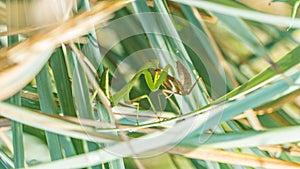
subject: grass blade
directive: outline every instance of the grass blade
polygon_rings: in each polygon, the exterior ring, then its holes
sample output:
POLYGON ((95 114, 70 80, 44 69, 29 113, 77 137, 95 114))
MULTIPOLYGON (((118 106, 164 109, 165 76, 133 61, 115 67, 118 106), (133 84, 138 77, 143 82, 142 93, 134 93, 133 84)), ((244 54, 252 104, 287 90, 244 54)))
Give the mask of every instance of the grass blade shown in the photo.
MULTIPOLYGON (((41 106, 41 111, 45 113, 52 114, 57 114, 57 109, 53 100, 52 87, 51 89, 50 76, 48 70, 48 66, 45 66, 37 76, 36 79, 38 92, 39 94, 39 99, 41 106)), ((54 160, 63 159, 63 151, 60 144, 59 135, 52 133, 48 132, 44 133, 46 134, 47 144, 50 152, 51 160, 54 160)))
MULTIPOLYGON (((25 166, 25 155, 24 151, 23 132, 23 126, 22 124, 17 122, 18 121, 13 121, 12 124, 12 130, 13 148, 14 146, 13 155, 14 165, 16 168, 20 168, 25 166)), ((21 98, 20 93, 17 93, 9 99, 9 102, 12 104, 16 105, 21 106, 21 98)), ((19 41, 19 39, 18 35, 14 35, 16 36, 12 36, 8 37, 8 45, 10 46, 19 41)))
MULTIPOLYGON (((206 10, 224 14, 243 18, 267 24, 273 24, 275 25, 288 27, 293 21, 293 19, 289 17, 275 15, 269 14, 264 13, 247 9, 242 9, 213 2, 208 1, 196 0, 172 0, 170 1, 181 3, 192 6, 194 6, 205 9, 206 10)), ((299 28, 300 26, 300 19, 295 19, 294 22, 293 27, 295 28, 299 28)))
MULTIPOLYGON (((216 102, 220 102, 244 92, 254 87, 258 87, 258 85, 262 83, 267 81, 267 79, 271 79, 273 77, 277 75, 277 72, 272 69, 274 68, 270 67, 268 68, 251 79, 246 83, 235 89, 224 96, 218 99, 216 102)), ((300 59, 298 56, 300 53, 300 47, 298 47, 292 51, 276 62, 276 64, 282 71, 286 71, 299 64, 300 60, 300 59)))

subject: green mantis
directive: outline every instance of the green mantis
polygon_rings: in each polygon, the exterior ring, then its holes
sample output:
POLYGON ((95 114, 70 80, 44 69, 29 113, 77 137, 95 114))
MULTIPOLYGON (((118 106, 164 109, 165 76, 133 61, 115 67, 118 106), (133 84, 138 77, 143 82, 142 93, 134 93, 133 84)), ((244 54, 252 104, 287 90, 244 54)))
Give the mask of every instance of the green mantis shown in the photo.
MULTIPOLYGON (((151 100, 148 95, 143 95, 139 97, 134 99, 129 99, 129 95, 135 83, 141 75, 144 75, 146 83, 151 92, 154 92, 163 87, 162 92, 168 99, 171 95, 175 94, 179 94, 184 96, 190 94, 190 93, 197 83, 201 78, 199 76, 193 85, 191 82, 191 78, 188 72, 184 66, 178 61, 176 63, 177 67, 177 71, 180 79, 178 80, 172 76, 168 74, 169 69, 174 73, 173 67, 169 64, 162 69, 158 67, 159 63, 158 60, 151 60, 143 65, 128 83, 118 91, 118 92, 111 96, 110 97, 109 92, 105 92, 111 101, 113 105, 117 105, 123 97, 124 102, 129 103, 143 99, 147 99, 150 105, 154 112, 156 112, 155 108, 151 100), (154 69, 154 75, 152 74, 154 69)), ((99 85, 105 90, 103 91, 108 91, 108 83, 103 83, 99 85)), ((171 99, 170 98, 171 104, 176 105, 171 99)), ((138 125, 138 113, 136 116, 137 120, 138 125)), ((107 77, 107 76, 101 78, 107 77)), ((180 109, 179 112, 180 114, 180 109)))

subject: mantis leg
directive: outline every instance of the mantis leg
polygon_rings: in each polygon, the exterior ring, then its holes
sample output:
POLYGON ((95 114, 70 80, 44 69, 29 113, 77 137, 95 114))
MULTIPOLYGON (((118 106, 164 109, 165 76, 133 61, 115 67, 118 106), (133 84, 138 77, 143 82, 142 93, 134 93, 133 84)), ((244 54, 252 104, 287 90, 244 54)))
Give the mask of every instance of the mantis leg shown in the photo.
POLYGON ((170 97, 175 94, 179 94, 178 93, 173 91, 164 89, 163 91, 162 89, 162 92, 165 96, 176 109, 179 115, 183 115, 182 114, 179 108, 178 109, 178 105, 174 102, 175 101, 170 98, 170 97))
POLYGON ((159 115, 158 115, 154 105, 153 104, 149 96, 147 95, 143 95, 141 96, 140 96, 136 98, 131 100, 132 103, 136 105, 137 105, 136 121, 137 125, 139 125, 138 119, 139 117, 138 118, 139 107, 139 103, 134 103, 143 99, 147 99, 147 100, 149 103, 154 112, 160 122, 160 118, 159 115))
POLYGON ((200 77, 198 77, 190 88, 191 89, 188 89, 186 93, 183 94, 183 91, 182 94, 183 95, 189 95, 193 89, 200 80, 202 80, 202 78, 200 77))
POLYGON ((139 126, 139 124, 138 117, 139 119, 138 114, 140 108, 139 103, 135 102, 133 102, 131 103, 137 107, 136 110, 137 108, 136 112, 137 110, 136 115, 136 125, 139 126))

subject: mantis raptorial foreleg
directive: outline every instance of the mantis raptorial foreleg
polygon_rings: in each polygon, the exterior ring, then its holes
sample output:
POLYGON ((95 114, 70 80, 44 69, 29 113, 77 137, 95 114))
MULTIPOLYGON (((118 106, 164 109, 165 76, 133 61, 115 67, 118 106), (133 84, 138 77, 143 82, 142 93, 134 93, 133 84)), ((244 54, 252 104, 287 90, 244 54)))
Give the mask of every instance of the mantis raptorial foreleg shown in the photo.
POLYGON ((113 105, 117 105, 122 98, 123 98, 125 102, 130 102, 129 95, 129 94, 135 83, 141 75, 150 70, 147 69, 154 69, 158 67, 158 60, 152 60, 148 62, 143 66, 139 69, 139 70, 129 82, 119 91, 112 96, 112 101, 113 105))

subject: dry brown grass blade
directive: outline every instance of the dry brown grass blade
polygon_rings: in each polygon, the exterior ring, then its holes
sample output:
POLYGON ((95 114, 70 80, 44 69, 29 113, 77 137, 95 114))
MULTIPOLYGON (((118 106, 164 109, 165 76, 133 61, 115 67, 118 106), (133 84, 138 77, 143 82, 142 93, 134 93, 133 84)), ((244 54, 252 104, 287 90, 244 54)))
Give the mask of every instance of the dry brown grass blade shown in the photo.
POLYGON ((291 144, 290 147, 286 148, 281 145, 277 145, 265 146, 259 146, 258 148, 264 151, 268 151, 270 153, 276 154, 286 152, 291 154, 289 155, 295 156, 299 156, 300 158, 300 147, 295 144, 291 144))
POLYGON ((106 18, 116 11, 123 7, 132 0, 116 0, 114 1, 103 1, 94 6, 90 11, 87 11, 76 16, 55 27, 46 30, 9 49, 5 48, 0 51, 0 100, 3 100, 11 96, 17 92, 33 79, 47 61, 55 47, 61 43, 72 40, 89 32, 95 25, 105 21, 106 18))
POLYGON ((59 24, 48 24, 50 25, 35 26, 31 26, 18 29, 15 29, 7 31, 2 31, 0 32, 0 36, 9 36, 13 35, 22 34, 31 33, 31 32, 40 30, 51 27, 52 26, 57 25, 59 24))
POLYGON ((176 147, 172 149, 169 152, 173 154, 182 155, 189 158, 204 160, 208 160, 218 162, 231 164, 247 166, 256 168, 259 167, 273 169, 298 169, 300 168, 300 164, 285 161, 277 159, 256 156, 247 154, 233 152, 223 151, 225 150, 210 149, 204 148, 193 150, 185 148, 176 147))

